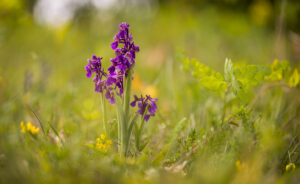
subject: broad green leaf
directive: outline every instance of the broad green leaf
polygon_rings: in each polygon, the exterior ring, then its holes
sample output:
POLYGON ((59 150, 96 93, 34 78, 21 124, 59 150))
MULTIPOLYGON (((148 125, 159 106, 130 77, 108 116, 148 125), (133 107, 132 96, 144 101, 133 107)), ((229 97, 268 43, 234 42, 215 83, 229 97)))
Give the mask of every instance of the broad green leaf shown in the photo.
POLYGON ((127 146, 126 147, 128 148, 130 144, 130 142, 129 144, 132 132, 134 125, 136 125, 136 123, 135 123, 138 117, 138 114, 135 114, 135 115, 131 121, 130 125, 129 125, 127 133, 128 133, 127 139, 126 142, 127 146))
POLYGON ((219 73, 215 71, 209 67, 201 63, 197 60, 194 58, 191 59, 187 58, 182 61, 182 62, 184 65, 183 67, 185 71, 191 70, 193 76, 196 78, 200 79, 200 84, 209 89, 215 91, 219 92, 223 92, 225 91, 227 87, 227 83, 224 80, 223 76, 219 73))
POLYGON ((216 91, 225 91, 227 87, 227 83, 222 80, 221 80, 214 76, 206 76, 208 77, 204 77, 200 79, 200 83, 205 87, 211 90, 216 91))
POLYGON ((270 75, 271 71, 269 67, 265 66, 249 65, 242 65, 244 66, 239 66, 234 68, 234 74, 236 77, 242 84, 245 88, 246 89, 250 89, 250 87, 258 85, 263 81, 266 76, 270 75))
POLYGON ((288 61, 281 61, 279 62, 278 60, 274 60, 273 64, 271 66, 271 74, 265 77, 266 80, 273 81, 279 81, 283 79, 284 79, 284 77, 288 72, 290 68, 290 65, 288 61))
POLYGON ((236 78, 233 78, 232 83, 232 88, 235 95, 240 99, 245 102, 249 101, 248 100, 248 96, 250 96, 246 93, 248 92, 245 87, 240 81, 235 79, 236 78))

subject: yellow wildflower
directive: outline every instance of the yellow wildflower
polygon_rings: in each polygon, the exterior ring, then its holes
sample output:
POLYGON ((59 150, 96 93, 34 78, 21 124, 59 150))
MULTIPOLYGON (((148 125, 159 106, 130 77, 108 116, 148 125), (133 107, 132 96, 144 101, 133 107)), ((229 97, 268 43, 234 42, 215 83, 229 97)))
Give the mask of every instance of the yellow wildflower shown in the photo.
POLYGON ((22 121, 20 125, 21 125, 21 131, 24 135, 25 134, 27 130, 29 132, 34 135, 35 135, 39 133, 39 128, 34 126, 34 125, 31 124, 31 122, 27 122, 26 127, 25 125, 23 121, 22 121))
POLYGON ((40 133, 39 132, 39 128, 38 128, 34 126, 32 126, 30 132, 35 135, 36 134, 40 133))
POLYGON ((245 163, 241 163, 240 160, 237 160, 235 163, 237 170, 240 171, 245 168, 245 163))
POLYGON ((299 84, 300 78, 300 76, 297 69, 296 68, 291 76, 290 75, 289 82, 289 86, 291 87, 295 87, 299 84))
POLYGON ((294 170, 296 167, 294 163, 288 163, 290 164, 286 165, 286 171, 294 170))
POLYGON ((97 148, 102 149, 103 148, 103 144, 101 143, 97 143, 96 146, 97 148))
POLYGON ((31 122, 27 122, 26 127, 27 127, 27 131, 30 131, 32 126, 31 122))
POLYGON ((20 123, 21 129, 21 131, 24 135, 26 132, 26 128, 23 121, 20 123))
POLYGON ((103 134, 101 134, 100 137, 103 141, 105 139, 105 135, 103 134))
POLYGON ((27 122, 26 127, 27 127, 27 131, 31 133, 32 134, 38 134, 39 132, 39 128, 38 128, 31 124, 31 122, 27 122))
POLYGON ((112 141, 108 139, 105 138, 107 137, 103 134, 101 134, 99 139, 98 137, 96 140, 96 145, 95 143, 96 148, 97 148, 103 151, 107 151, 111 149, 111 146, 110 146, 112 143, 112 141))

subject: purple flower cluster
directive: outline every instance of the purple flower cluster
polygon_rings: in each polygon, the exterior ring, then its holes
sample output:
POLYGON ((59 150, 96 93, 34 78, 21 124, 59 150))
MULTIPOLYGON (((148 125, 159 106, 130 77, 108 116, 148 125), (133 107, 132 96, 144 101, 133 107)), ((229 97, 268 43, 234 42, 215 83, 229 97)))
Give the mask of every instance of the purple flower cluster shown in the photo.
POLYGON ((115 52, 116 57, 110 59, 112 65, 108 69, 108 73, 106 73, 102 67, 102 57, 92 56, 92 59, 88 59, 88 63, 85 67, 87 72, 86 77, 90 78, 94 72, 97 75, 92 79, 95 83, 95 91, 102 93, 106 90, 105 97, 110 100, 110 103, 114 104, 115 102, 113 90, 119 89, 116 92, 117 95, 123 95, 123 78, 127 76, 130 69, 134 66, 135 62, 135 53, 139 51, 139 47, 135 45, 133 41, 132 34, 129 34, 129 24, 123 22, 119 27, 119 33, 114 36, 114 42, 110 45, 115 52), (123 47, 119 48, 117 47, 123 45, 123 47))
POLYGON ((131 40, 133 40, 131 32, 129 35, 129 24, 125 23, 122 23, 119 27, 119 32, 118 34, 114 36, 114 41, 111 45, 112 48, 115 52, 116 57, 111 59, 112 64, 108 69, 111 75, 113 73, 124 75, 124 74, 127 76, 129 70, 135 63, 135 53, 139 51, 139 47, 133 44, 135 43, 131 40), (123 47, 119 48, 118 47, 118 46, 123 44, 123 47))
POLYGON ((158 100, 155 98, 151 98, 150 95, 146 95, 146 98, 144 98, 141 94, 141 98, 138 98, 135 94, 134 97, 134 101, 132 101, 130 105, 133 107, 137 106, 136 105, 137 102, 138 104, 138 109, 137 113, 138 113, 143 116, 144 114, 144 120, 147 121, 149 120, 150 116, 154 116, 156 112, 157 108, 156 101, 158 100))
POLYGON ((112 91, 113 89, 113 88, 107 85, 107 75, 102 67, 102 62, 101 64, 102 57, 98 57, 94 55, 93 54, 92 59, 88 59, 88 63, 85 67, 85 68, 87 72, 86 76, 89 78, 93 75, 91 74, 94 73, 97 75, 93 78, 93 80, 95 83, 95 91, 98 92, 103 93, 105 89, 105 92, 106 90, 105 96, 110 102, 110 103, 114 104, 115 102, 114 96, 112 91))
POLYGON ((136 52, 139 52, 139 47, 133 44, 135 43, 131 40, 133 40, 132 35, 129 31, 129 24, 125 23, 122 23, 119 27, 119 33, 114 36, 114 41, 111 45, 112 48, 115 52, 116 57, 110 59, 112 65, 108 68, 109 73, 108 80, 109 81, 108 85, 116 84, 115 85, 118 89, 119 87, 119 93, 123 95, 123 75, 127 76, 130 69, 134 66, 135 62, 136 52), (124 45, 120 48, 117 47, 121 45, 124 45))

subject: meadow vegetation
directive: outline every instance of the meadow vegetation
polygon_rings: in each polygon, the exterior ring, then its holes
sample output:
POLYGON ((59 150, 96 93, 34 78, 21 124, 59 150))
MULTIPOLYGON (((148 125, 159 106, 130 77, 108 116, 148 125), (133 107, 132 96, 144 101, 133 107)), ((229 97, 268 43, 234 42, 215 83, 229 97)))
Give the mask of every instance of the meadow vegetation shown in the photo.
MULTIPOLYGON (((126 11, 113 14, 105 12, 98 16, 93 16, 97 11, 89 6, 79 10, 73 20, 55 28, 37 24, 29 10, 21 3, 2 3, 2 9, 7 13, 0 17, 0 183, 239 183, 298 183, 300 179, 300 93, 299 54, 288 40, 290 36, 298 33, 277 33, 272 22, 276 11, 271 4, 258 3, 251 5, 248 12, 240 11, 209 4, 198 8, 169 3, 165 1, 154 12, 142 10, 126 11), (128 37, 126 51, 120 54, 117 49, 123 47, 123 40, 114 41, 114 36, 125 28, 121 26, 123 22, 127 22, 135 44, 128 37), (132 61, 122 69, 109 59, 121 56, 127 58, 130 51, 132 61), (99 75, 99 87, 96 80, 92 80, 95 75, 99 75), (106 86, 100 85, 104 78, 106 86)), ((294 22, 292 5, 288 2, 287 25, 298 32, 294 22)))

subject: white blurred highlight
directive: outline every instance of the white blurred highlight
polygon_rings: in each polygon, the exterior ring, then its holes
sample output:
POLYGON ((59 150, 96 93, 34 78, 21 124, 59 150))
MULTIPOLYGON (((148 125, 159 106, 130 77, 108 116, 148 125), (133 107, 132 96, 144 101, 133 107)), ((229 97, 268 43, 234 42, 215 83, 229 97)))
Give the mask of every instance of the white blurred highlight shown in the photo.
POLYGON ((76 9, 83 6, 87 4, 91 4, 93 5, 98 9, 107 9, 112 7, 119 2, 117 1, 119 0, 39 0, 36 5, 34 9, 34 16, 38 23, 43 24, 49 25, 52 27, 58 27, 66 23, 72 19, 74 15, 76 9))

